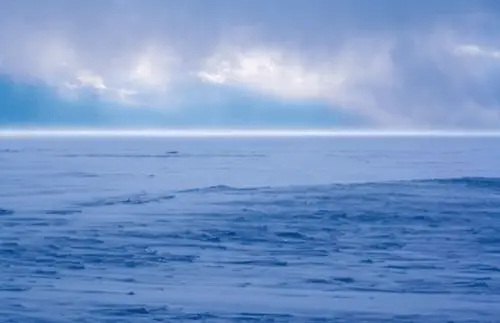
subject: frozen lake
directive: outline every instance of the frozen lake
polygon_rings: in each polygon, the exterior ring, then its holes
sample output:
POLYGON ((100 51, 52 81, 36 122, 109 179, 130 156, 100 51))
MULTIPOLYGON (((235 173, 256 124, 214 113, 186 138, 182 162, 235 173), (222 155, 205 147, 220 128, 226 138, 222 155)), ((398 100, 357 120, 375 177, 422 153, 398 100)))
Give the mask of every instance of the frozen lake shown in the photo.
POLYGON ((425 138, 90 138, 0 139, 0 299, 0 322, 168 322, 173 321, 236 322, 500 322, 500 138, 425 138))

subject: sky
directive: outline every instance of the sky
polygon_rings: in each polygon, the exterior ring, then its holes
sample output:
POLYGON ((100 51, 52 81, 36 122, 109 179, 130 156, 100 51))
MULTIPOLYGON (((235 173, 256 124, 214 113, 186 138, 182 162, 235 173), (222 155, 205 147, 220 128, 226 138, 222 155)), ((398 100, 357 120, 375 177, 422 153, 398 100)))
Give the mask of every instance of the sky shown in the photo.
POLYGON ((345 129, 435 129, 500 130, 500 2, 481 0, 213 0, 95 0, 76 1, 55 0, 0 1, 0 128, 146 128, 345 129))

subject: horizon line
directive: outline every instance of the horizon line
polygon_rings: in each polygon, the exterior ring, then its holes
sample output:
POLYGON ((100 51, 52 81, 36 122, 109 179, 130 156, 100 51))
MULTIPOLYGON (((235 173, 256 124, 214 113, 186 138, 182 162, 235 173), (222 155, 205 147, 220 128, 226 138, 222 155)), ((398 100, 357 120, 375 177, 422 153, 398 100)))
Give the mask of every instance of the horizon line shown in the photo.
POLYGON ((0 129, 0 138, 43 137, 196 137, 309 137, 500 137, 500 130, 496 131, 439 130, 378 130, 372 129, 360 130, 338 129, 340 130, 322 129, 324 130, 304 129, 300 130, 294 129, 256 129, 252 130, 234 129, 136 129, 4 129, 0 129))

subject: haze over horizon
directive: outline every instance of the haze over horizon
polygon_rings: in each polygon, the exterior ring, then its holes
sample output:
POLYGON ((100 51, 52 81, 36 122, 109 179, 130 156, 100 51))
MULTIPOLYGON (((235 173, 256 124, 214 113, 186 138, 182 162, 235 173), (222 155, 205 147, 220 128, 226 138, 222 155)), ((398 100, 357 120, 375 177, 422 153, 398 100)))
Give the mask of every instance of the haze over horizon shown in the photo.
POLYGON ((130 129, 134 128, 323 129, 455 129, 481 131, 500 130, 500 41, 500 4, 495 1, 438 1, 286 0, 266 1, 262 0, 114 1, 89 0, 84 2, 20 0, 0 3, 0 128, 111 128, 130 129))

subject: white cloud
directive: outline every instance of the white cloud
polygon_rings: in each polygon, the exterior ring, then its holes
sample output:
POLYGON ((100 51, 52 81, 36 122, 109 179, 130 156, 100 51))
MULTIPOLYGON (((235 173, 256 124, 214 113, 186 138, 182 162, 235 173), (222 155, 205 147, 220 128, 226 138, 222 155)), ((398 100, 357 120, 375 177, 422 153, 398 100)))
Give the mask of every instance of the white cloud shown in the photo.
POLYGON ((108 88, 107 87, 104 83, 103 78, 98 75, 96 75, 90 72, 83 71, 83 72, 77 74, 76 79, 80 84, 82 86, 89 86, 96 89, 101 90, 105 90, 108 88))
POLYGON ((483 47, 476 44, 467 44, 465 45, 460 45, 455 48, 455 54, 463 56, 475 56, 479 57, 496 59, 500 59, 500 50, 488 49, 483 47))
POLYGON ((292 58, 286 58, 284 54, 278 50, 263 48, 259 49, 252 49, 248 51, 231 53, 226 57, 218 53, 208 59, 204 70, 199 71, 198 74, 201 80, 223 85, 228 85, 247 86, 258 91, 266 92, 287 99, 316 99, 324 95, 324 92, 328 85, 335 82, 342 82, 339 75, 338 80, 333 79, 331 75, 327 75, 306 69, 301 62, 292 58))
POLYGON ((350 110, 368 118, 380 125, 399 128, 412 127, 497 127, 500 123, 500 95, 495 96, 495 91, 488 93, 482 87, 492 88, 491 77, 500 77, 499 71, 495 72, 490 64, 485 65, 483 61, 469 61, 470 56, 495 60, 500 58, 500 51, 485 48, 475 45, 461 45, 461 37, 454 33, 434 32, 418 35, 409 39, 411 46, 403 45, 397 38, 351 39, 318 58, 309 56, 303 52, 277 46, 223 46, 205 60, 197 76, 202 81, 223 86, 241 87, 251 91, 288 100, 318 100, 330 103, 333 108, 350 110))
POLYGON ((206 59, 201 70, 196 74, 202 81, 220 85, 241 87, 283 99, 292 100, 319 100, 331 103, 338 108, 353 109, 384 123, 392 122, 394 118, 387 115, 376 103, 376 99, 371 91, 384 85, 390 87, 393 81, 394 66, 391 55, 392 47, 391 43, 384 40, 354 40, 330 52, 319 60, 301 55, 300 51, 287 50, 276 47, 259 46, 247 48, 224 46, 213 55, 206 59))
POLYGON ((90 10, 92 14, 89 19, 85 14, 75 11, 74 4, 53 1, 49 1, 44 5, 34 1, 30 6, 26 5, 26 1, 22 0, 15 4, 0 3, 0 73, 17 81, 42 83, 53 88, 65 97, 78 98, 80 92, 85 93, 92 91, 103 99, 129 104, 144 103, 145 99, 168 95, 171 80, 180 61, 169 43, 162 40, 141 37, 128 26, 120 15, 114 17, 112 11, 99 9, 92 4, 83 7, 83 11, 90 10))

